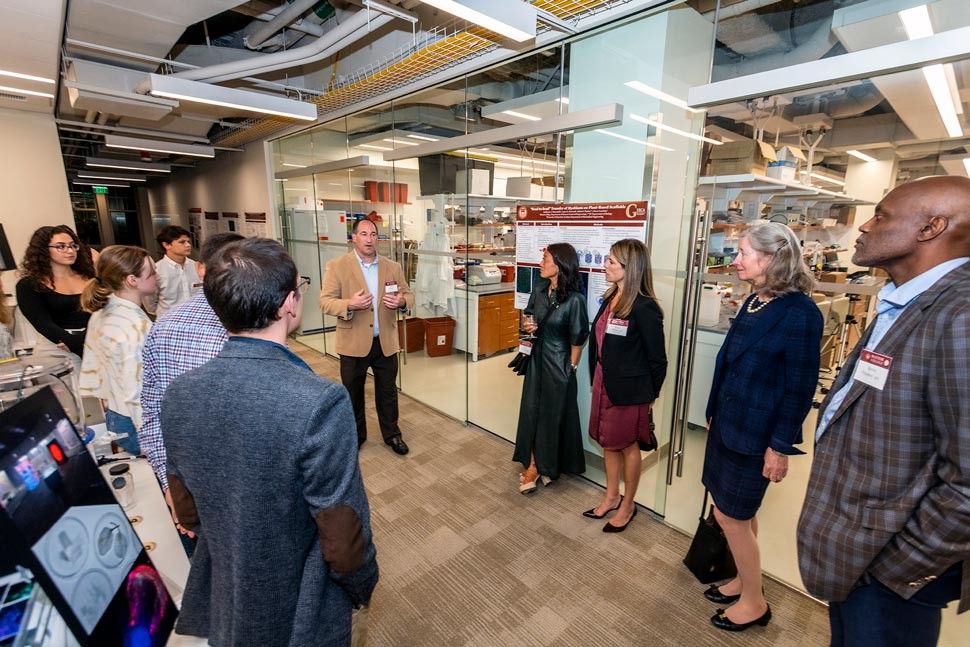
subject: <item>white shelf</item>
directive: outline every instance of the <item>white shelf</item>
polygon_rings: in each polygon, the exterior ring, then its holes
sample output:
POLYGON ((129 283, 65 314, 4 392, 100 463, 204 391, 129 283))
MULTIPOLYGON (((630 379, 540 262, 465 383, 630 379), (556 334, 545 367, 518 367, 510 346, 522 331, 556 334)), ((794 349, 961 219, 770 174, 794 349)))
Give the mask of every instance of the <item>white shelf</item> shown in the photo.
POLYGON ((798 183, 754 174, 738 174, 740 175, 706 176, 698 179, 698 195, 707 198, 715 197, 746 201, 742 194, 746 193, 758 195, 761 202, 770 202, 787 201, 812 206, 829 204, 834 205, 871 205, 875 203, 844 194, 798 183))

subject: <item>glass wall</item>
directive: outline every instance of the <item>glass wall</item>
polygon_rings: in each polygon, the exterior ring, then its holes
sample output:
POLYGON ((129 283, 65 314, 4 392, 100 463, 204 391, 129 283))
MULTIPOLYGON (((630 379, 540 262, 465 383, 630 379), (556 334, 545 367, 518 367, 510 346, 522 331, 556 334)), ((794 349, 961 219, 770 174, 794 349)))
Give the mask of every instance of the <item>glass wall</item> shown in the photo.
MULTIPOLYGON (((368 164, 337 172, 312 174, 277 182, 281 231, 302 272, 318 287, 329 259, 347 252, 348 228, 355 217, 375 220, 382 240, 380 253, 401 263, 417 300, 411 318, 401 321, 401 391, 447 414, 514 442, 523 380, 506 367, 519 343, 519 311, 514 297, 515 217, 518 207, 532 204, 648 201, 647 242, 652 250, 656 286, 666 315, 672 383, 677 363, 684 281, 677 269, 685 257, 694 205, 690 197, 699 157, 702 116, 682 106, 688 86, 708 80, 712 24, 690 9, 682 8, 627 22, 465 77, 320 127, 272 143, 274 172, 367 155, 368 164), (537 135, 511 138, 486 133, 515 124, 540 124, 545 119, 615 103, 623 106, 623 123, 564 131, 537 129, 537 135), (484 133, 484 144, 384 162, 384 154, 470 133, 484 133)), ((645 454, 646 471, 636 500, 659 513, 664 513, 671 402, 665 394, 654 409, 662 451, 645 454)), ((332 319, 317 312, 305 312, 299 340, 335 357, 332 319)), ((588 478, 603 483, 601 448, 586 438, 588 478)), ((589 376, 583 360, 579 371, 581 417, 584 430, 589 416, 589 376)), ((509 488, 515 487, 517 469, 509 464, 509 488)))

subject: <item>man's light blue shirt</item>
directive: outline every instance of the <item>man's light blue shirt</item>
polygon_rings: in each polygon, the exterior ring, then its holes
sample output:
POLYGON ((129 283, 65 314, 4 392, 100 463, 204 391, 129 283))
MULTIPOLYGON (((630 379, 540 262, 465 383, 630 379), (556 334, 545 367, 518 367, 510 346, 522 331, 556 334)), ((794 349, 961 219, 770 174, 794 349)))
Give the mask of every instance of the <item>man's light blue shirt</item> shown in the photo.
MULTIPOLYGON (((873 324, 873 331, 864 349, 872 351, 877 350, 878 345, 891 327, 908 306, 948 273, 970 261, 970 257, 962 257, 939 264, 898 287, 891 282, 884 286, 878 294, 879 302, 876 307, 877 316, 873 324)), ((835 393, 823 414, 816 432, 816 442, 820 439, 834 415, 841 405, 854 381, 851 377, 839 391, 835 393)))
POLYGON ((369 293, 373 296, 372 307, 374 315, 373 337, 379 336, 379 328, 378 309, 380 305, 378 298, 378 265, 379 257, 375 255, 375 260, 371 263, 366 263, 360 258, 355 249, 354 253, 360 265, 369 293))

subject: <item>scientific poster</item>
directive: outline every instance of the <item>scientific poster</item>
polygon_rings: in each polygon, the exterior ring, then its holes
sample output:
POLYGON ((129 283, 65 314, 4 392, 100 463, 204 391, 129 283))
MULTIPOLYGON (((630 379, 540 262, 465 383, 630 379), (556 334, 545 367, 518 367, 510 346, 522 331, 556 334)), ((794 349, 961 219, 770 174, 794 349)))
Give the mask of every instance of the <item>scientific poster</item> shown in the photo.
POLYGON ((598 311, 601 297, 607 286, 602 265, 613 243, 624 238, 646 239, 647 201, 621 203, 616 202, 594 203, 523 205, 518 207, 516 225, 516 282, 515 307, 521 309, 527 305, 531 291, 544 250, 553 243, 568 242, 576 249, 591 321, 598 311))

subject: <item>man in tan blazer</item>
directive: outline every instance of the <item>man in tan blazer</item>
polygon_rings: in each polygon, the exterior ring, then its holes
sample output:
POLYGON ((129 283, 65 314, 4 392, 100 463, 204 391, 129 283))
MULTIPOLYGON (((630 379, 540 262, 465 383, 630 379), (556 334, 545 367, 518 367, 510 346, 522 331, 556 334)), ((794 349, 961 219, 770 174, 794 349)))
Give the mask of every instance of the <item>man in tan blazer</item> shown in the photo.
POLYGON ((375 223, 367 219, 354 222, 352 236, 353 250, 343 257, 329 261, 326 267, 319 302, 324 313, 337 317, 336 351, 340 356, 341 378, 351 397, 356 420, 359 447, 366 439, 364 388, 368 367, 374 372, 376 409, 383 439, 398 455, 407 455, 409 448, 402 438, 398 422, 398 397, 396 384, 399 344, 397 328, 397 313, 405 313, 413 307, 414 299, 400 264, 377 255, 378 232, 375 223))
POLYGON ((925 178, 896 187, 875 207, 875 215, 860 227, 853 263, 885 269, 892 280, 880 292, 875 318, 840 373, 820 412, 812 471, 798 529, 799 564, 808 592, 829 602, 833 647, 881 647, 937 645, 942 607, 959 598, 958 613, 970 609, 970 259, 970 179, 952 176, 925 178))

